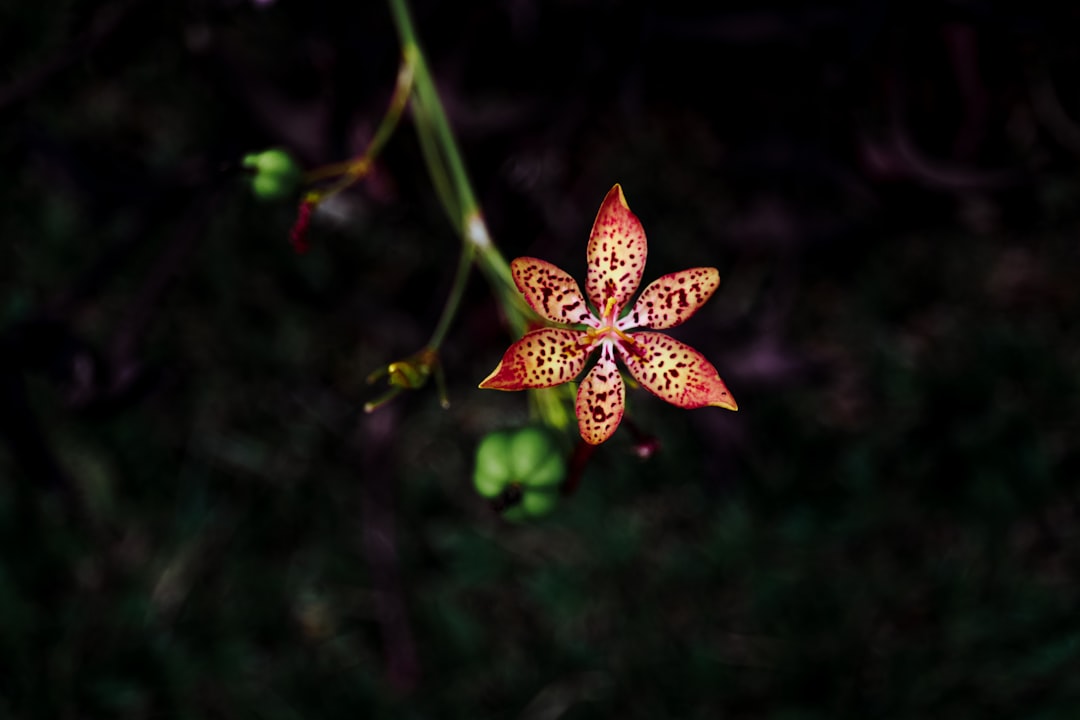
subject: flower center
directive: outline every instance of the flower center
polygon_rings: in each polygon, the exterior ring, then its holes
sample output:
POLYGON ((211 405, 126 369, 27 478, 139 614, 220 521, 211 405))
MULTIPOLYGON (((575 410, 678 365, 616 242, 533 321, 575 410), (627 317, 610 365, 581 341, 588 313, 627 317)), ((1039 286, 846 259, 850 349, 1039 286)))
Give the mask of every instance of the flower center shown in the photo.
POLYGON ((587 332, 590 342, 593 346, 604 343, 617 345, 623 350, 633 353, 639 353, 635 341, 617 326, 616 297, 609 297, 599 320, 599 326, 595 328, 589 328, 587 332))

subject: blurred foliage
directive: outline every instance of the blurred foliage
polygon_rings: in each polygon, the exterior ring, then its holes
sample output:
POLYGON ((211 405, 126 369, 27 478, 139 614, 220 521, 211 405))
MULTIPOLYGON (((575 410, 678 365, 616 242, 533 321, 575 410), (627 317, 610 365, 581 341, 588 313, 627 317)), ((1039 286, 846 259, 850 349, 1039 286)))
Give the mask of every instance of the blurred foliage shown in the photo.
POLYGON ((494 233, 508 255, 537 254, 580 275, 591 214, 608 186, 621 181, 651 236, 646 281, 677 268, 717 264, 725 284, 684 338, 712 358, 739 401, 740 413, 681 410, 631 391, 629 417, 661 450, 642 462, 627 428, 590 458, 578 490, 541 521, 507 524, 472 489, 478 438, 527 422, 524 396, 475 391, 508 339, 479 276, 442 353, 452 408, 443 411, 433 390, 404 396, 366 416, 367 373, 418 348, 438 317, 457 252, 409 131, 397 134, 366 184, 321 209, 302 258, 287 243, 296 205, 253 199, 241 158, 276 145, 314 166, 360 150, 386 104, 398 60, 388 13, 380 3, 113 2, 15 4, 0 11, 0 236, 0 408, 0 717, 250 717, 541 718, 1073 717, 1080 702, 1079 418, 1080 178, 1076 164, 1076 14, 1008 13, 993 3, 951 3, 925 15, 890 4, 747 4, 739 11, 614 2, 416 3, 418 23, 494 233))

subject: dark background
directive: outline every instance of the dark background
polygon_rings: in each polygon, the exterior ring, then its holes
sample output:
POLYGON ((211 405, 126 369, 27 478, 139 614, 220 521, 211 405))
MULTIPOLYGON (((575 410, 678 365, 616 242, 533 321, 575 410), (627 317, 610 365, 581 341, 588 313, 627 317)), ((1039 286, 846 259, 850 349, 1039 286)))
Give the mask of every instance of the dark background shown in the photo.
POLYGON ((1080 13, 993 2, 714 4, 533 0, 415 3, 416 22, 495 239, 508 257, 538 255, 583 278, 588 228, 605 192, 619 181, 651 239, 645 281, 688 266, 717 265, 724 281, 714 299, 677 334, 714 361, 742 409, 683 411, 633 391, 630 417, 662 450, 642 462, 625 427, 591 459, 577 493, 539 523, 507 524, 471 488, 472 451, 484 433, 527 421, 525 395, 476 390, 510 340, 482 277, 475 276, 443 353, 453 407, 444 412, 430 387, 364 417, 368 372, 421 347, 441 311, 459 244, 438 205, 407 119, 368 181, 329 202, 311 227, 312 251, 297 256, 287 243, 296 201, 257 202, 237 166, 245 153, 280 145, 311 167, 360 153, 386 106, 396 71, 399 43, 382 2, 171 3, 51 1, 0 6, 0 616, 0 716, 18 718, 717 718, 1073 718, 1080 712, 1078 439, 1080 229, 1080 13))

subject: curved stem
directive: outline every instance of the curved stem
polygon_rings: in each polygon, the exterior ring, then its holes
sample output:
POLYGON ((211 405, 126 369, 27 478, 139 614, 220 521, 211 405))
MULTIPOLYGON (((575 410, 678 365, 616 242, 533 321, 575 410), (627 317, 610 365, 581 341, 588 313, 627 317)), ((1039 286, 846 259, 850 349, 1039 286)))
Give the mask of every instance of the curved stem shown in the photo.
POLYGON ((461 227, 458 204, 451 181, 439 150, 437 139, 431 131, 429 118, 426 104, 415 98, 413 105, 417 134, 421 151, 427 165, 430 177, 435 188, 437 196, 453 227, 457 230, 461 227))
POLYGON ((471 244, 465 243, 462 248, 450 293, 436 327, 428 343, 428 348, 435 350, 439 348, 447 333, 463 296, 472 264, 474 251, 471 244))
POLYGON ((423 105, 430 119, 439 141, 438 145, 443 155, 443 160, 457 194, 459 214, 458 232, 464 236, 467 230, 463 225, 463 221, 479 208, 469 180, 467 171, 423 53, 405 0, 390 0, 390 7, 406 56, 411 56, 415 59, 414 78, 414 95, 423 105))
POLYGON ((307 173, 305 178, 307 182, 311 183, 333 177, 344 176, 338 184, 323 193, 327 196, 334 194, 366 175, 370 170, 372 163, 395 130, 413 91, 416 61, 415 54, 403 52, 394 90, 387 109, 364 153, 358 157, 317 168, 307 173))
MULTIPOLYGON (((464 245, 471 248, 467 257, 475 260, 490 282, 513 330, 518 335, 523 334, 530 320, 538 320, 534 312, 524 302, 513 281, 509 265, 492 241, 485 224, 459 148, 436 88, 426 59, 421 49, 406 0, 388 0, 406 58, 410 59, 413 70, 412 96, 418 136, 437 194, 464 245)), ((443 325, 449 323, 446 312, 434 336, 441 340, 443 325)), ((453 313, 459 299, 452 295, 448 303, 448 310, 453 313)))

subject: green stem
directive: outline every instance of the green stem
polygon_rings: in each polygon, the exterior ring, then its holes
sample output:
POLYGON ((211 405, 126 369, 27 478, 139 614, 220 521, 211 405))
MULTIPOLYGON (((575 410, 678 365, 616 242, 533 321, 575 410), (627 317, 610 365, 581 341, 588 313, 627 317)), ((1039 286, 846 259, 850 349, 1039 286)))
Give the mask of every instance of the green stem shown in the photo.
POLYGON ((464 243, 462 249, 450 293, 436 327, 428 343, 428 349, 437 350, 443 341, 455 315, 462 299, 473 260, 474 250, 472 244, 464 243))
POLYGON ((416 97, 413 104, 414 117, 421 150, 438 198, 453 227, 458 230, 462 223, 459 213, 459 204, 438 146, 438 140, 432 131, 430 118, 427 112, 427 106, 416 97))
POLYGON ((375 158, 393 134, 402 115, 414 88, 415 72, 415 58, 403 52, 402 60, 388 112, 384 117, 370 142, 366 155, 370 159, 375 158))
POLYGON ((457 230, 464 236, 468 230, 462 223, 479 208, 471 187, 465 166, 416 34, 406 0, 389 0, 392 13, 406 57, 415 55, 414 84, 414 93, 424 106, 440 141, 439 145, 457 195, 459 212, 457 230))
POLYGON ((306 174, 306 182, 312 183, 333 177, 344 176, 339 182, 330 189, 322 192, 324 196, 330 196, 343 189, 365 175, 383 147, 393 134, 412 94, 415 71, 415 55, 403 54, 394 89, 387 110, 362 156, 316 169, 306 174))
MULTIPOLYGON (((413 70, 413 106, 421 148, 428 166, 436 192, 464 244, 474 249, 467 256, 475 259, 493 287, 515 334, 523 335, 529 320, 536 320, 535 314, 524 302, 513 280, 509 265, 490 238, 455 137, 434 83, 428 64, 420 45, 406 0, 388 0, 405 56, 413 70)), ((447 305, 456 311, 456 301, 447 305)), ((442 339, 437 327, 436 336, 442 339)))
POLYGON ((464 162, 433 82, 425 67, 425 84, 417 90, 428 99, 435 128, 441 143, 453 182, 458 191, 462 219, 467 218, 480 210, 474 195, 464 162))

